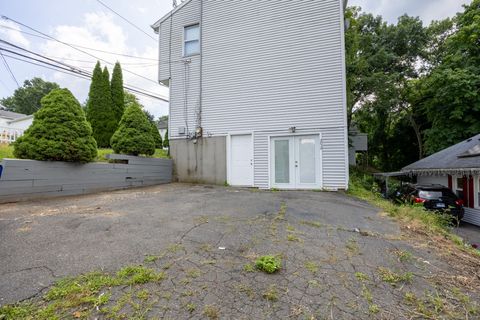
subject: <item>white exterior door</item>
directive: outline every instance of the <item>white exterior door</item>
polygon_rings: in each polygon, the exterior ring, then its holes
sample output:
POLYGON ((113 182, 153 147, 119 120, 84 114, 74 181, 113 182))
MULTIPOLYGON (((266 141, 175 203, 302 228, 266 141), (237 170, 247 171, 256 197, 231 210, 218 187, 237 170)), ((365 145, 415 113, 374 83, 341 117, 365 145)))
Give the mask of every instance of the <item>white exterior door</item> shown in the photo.
POLYGON ((235 186, 253 186, 253 155, 252 134, 246 134, 244 135, 232 135, 230 139, 229 184, 235 186))
POLYGON ((270 161, 271 167, 271 171, 270 178, 272 187, 290 189, 313 189, 322 187, 321 180, 321 160, 320 135, 307 135, 305 136, 291 136, 271 138, 271 157, 270 161))

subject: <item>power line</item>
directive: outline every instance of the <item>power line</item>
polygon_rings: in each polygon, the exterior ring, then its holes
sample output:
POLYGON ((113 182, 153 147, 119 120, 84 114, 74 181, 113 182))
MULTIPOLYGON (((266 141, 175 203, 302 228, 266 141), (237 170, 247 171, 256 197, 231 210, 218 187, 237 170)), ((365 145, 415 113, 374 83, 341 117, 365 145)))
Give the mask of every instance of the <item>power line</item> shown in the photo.
MULTIPOLYGON (((70 45, 74 47, 90 50, 104 53, 132 58, 136 59, 153 61, 157 61, 157 59, 137 56, 119 53, 88 47, 76 44, 68 43, 70 45)), ((16 31, 31 36, 36 37, 47 40, 51 40, 50 38, 36 34, 35 34, 21 30, 16 29, 8 26, 2 25, 0 25, 1 28, 4 28, 16 31)))
MULTIPOLYGON (((51 57, 48 57, 42 54, 37 53, 13 44, 7 41, 0 39, 0 43, 4 43, 17 49, 21 50, 39 57, 61 65, 68 68, 68 70, 77 71, 91 78, 92 74, 92 73, 79 67, 75 66, 56 60, 51 57)), ((11 50, 0 47, 0 50, 2 50, 28 58, 40 62, 44 62, 44 61, 36 59, 35 58, 24 55, 11 50)), ((149 92, 145 90, 131 85, 127 85, 131 88, 133 88, 138 90, 142 90, 145 92, 149 92)), ((150 93, 155 94, 155 93, 150 92, 150 93)))
MULTIPOLYGON (((11 58, 31 64, 47 68, 56 71, 79 77, 85 79, 91 79, 92 75, 90 72, 81 69, 61 62, 61 65, 54 64, 59 62, 53 59, 37 54, 35 54, 53 62, 46 61, 25 55, 11 50, 0 47, 0 51, 5 51, 18 56, 23 57, 21 58, 5 55, 11 58), (35 61, 36 62, 29 61, 27 59, 35 61)), ((124 89, 144 96, 168 102, 168 99, 158 96, 154 93, 145 90, 131 85, 125 84, 124 89)))
MULTIPOLYGON (((44 33, 15 20, 8 17, 2 15, 1 17, 4 19, 9 20, 17 24, 36 32, 45 36, 55 41, 65 45, 73 49, 81 52, 107 64, 114 65, 114 64, 106 60, 102 59, 87 52, 83 50, 76 48, 73 46, 67 43, 57 39, 44 33)), ((143 76, 139 74, 123 68, 123 71, 134 75, 156 84, 164 85, 153 80, 143 76)))
POLYGON ((16 83, 18 88, 20 88, 20 86, 12 71, 9 66, 8 63, 5 58, 3 54, 0 51, 0 55, 6 68, 10 74, 12 78, 15 82, 16 83))
POLYGON ((156 42, 158 41, 149 34, 133 23, 118 13, 101 1, 99 0, 96 1, 106 8, 128 23, 129 24, 144 34, 156 42))

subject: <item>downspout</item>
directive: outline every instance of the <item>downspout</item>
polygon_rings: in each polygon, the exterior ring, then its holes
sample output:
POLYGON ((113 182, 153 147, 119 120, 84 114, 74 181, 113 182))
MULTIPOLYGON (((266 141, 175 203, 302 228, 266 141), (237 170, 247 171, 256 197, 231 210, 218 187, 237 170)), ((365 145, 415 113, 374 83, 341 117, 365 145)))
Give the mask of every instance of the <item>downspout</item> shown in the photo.
POLYGON ((203 85, 203 0, 200 0, 200 65, 199 67, 200 71, 199 83, 199 108, 198 112, 199 112, 197 127, 197 133, 199 133, 200 137, 203 135, 202 122, 202 107, 203 85))

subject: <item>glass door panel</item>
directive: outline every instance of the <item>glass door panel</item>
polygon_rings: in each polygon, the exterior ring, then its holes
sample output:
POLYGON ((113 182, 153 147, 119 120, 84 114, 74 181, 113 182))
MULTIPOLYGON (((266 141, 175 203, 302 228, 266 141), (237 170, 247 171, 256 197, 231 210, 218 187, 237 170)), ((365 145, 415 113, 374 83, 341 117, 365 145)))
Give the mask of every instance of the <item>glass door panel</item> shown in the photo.
POLYGON ((275 139, 274 142, 274 178, 275 184, 290 184, 290 143, 289 139, 275 139))
POLYGON ((295 140, 298 146, 297 163, 298 161, 298 182, 301 184, 316 184, 316 163, 317 159, 316 154, 316 139, 313 137, 299 137, 295 140))

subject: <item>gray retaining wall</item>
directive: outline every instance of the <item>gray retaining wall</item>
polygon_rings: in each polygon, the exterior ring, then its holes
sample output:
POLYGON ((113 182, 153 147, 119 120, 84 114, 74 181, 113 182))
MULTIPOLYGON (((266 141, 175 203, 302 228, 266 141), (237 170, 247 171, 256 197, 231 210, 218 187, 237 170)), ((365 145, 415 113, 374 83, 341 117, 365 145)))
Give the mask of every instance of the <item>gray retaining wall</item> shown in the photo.
POLYGON ((148 158, 113 154, 106 156, 111 159, 122 163, 93 163, 81 164, 51 161, 41 161, 17 159, 5 159, 1 162, 2 170, 0 178, 0 203, 49 197, 84 194, 110 190, 122 189, 168 183, 172 181, 172 160, 166 159, 148 158))

